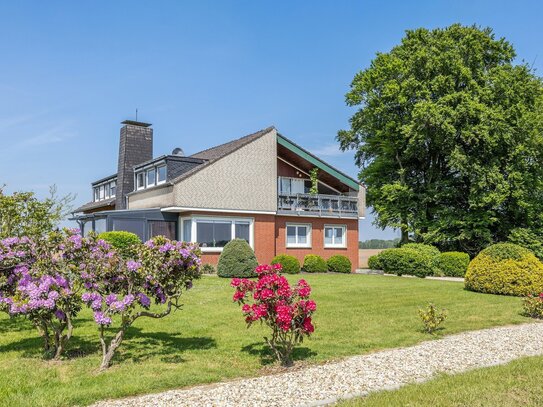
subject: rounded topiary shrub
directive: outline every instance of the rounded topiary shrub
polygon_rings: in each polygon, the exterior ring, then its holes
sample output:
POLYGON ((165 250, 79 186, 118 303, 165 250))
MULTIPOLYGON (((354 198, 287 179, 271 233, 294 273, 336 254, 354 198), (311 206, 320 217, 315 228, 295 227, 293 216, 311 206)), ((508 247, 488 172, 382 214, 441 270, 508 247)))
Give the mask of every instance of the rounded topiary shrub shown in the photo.
POLYGON ((464 277, 468 267, 470 260, 469 254, 462 252, 444 252, 440 254, 437 263, 437 267, 444 276, 455 277, 464 277))
POLYGON ((507 243, 499 243, 488 247, 480 252, 469 264, 465 277, 465 285, 466 289, 479 292, 508 295, 523 296, 534 294, 538 294, 543 291, 543 265, 531 251, 515 244, 507 243))
POLYGON ((349 258, 343 255, 332 255, 327 261, 328 271, 332 272, 341 273, 352 273, 352 263, 349 258))
POLYGON ((241 278, 246 277, 256 277, 255 269, 258 265, 254 252, 245 239, 234 239, 226 244, 219 258, 217 269, 218 276, 223 277, 237 277, 241 278))
POLYGON ((283 273, 291 274, 295 274, 300 273, 301 269, 299 260, 295 257, 290 255, 285 254, 281 254, 274 257, 271 264, 281 264, 283 273))
POLYGON ((433 274, 435 270, 435 259, 422 251, 411 248, 401 247, 403 248, 393 248, 385 250, 379 254, 379 259, 382 269, 385 273, 400 275, 411 275, 419 277, 425 277, 433 274))
POLYGON ((122 231, 112 231, 108 232, 104 232, 98 235, 98 238, 103 240, 107 242, 124 258, 129 258, 135 254, 134 247, 135 246, 142 243, 140 239, 136 234, 130 232, 122 231))
POLYGON ((305 256, 303 266, 303 271, 310 273, 326 273, 328 269, 326 262, 323 258, 317 255, 310 254, 305 256))
POLYGON ((373 255, 368 258, 368 268, 374 270, 382 270, 382 266, 379 253, 375 255, 373 255))

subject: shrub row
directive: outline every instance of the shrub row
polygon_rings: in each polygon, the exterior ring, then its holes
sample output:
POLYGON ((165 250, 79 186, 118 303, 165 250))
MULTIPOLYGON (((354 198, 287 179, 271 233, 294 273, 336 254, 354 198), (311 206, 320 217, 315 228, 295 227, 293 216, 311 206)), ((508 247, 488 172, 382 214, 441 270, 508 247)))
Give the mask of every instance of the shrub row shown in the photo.
POLYGON ((420 277, 424 277, 434 275, 440 276, 463 277, 466 272, 469 262, 469 254, 460 252, 448 252, 440 253, 436 247, 429 245, 417 243, 404 244, 401 248, 395 248, 387 249, 376 255, 370 256, 368 260, 369 269, 382 270, 387 273, 399 275, 411 275, 420 277))
MULTIPOLYGON (((220 257, 217 267, 217 274, 221 277, 236 277, 243 278, 256 276, 254 271, 258 264, 254 252, 246 241, 241 239, 235 239, 226 244, 220 257)), ((303 266, 301 266, 297 258, 293 256, 285 254, 280 254, 273 259, 271 264, 281 264, 283 269, 282 272, 288 274, 297 274, 302 270, 309 273, 324 273, 328 271, 342 273, 350 273, 352 270, 352 263, 348 257, 341 255, 333 255, 327 261, 317 255, 312 254, 305 256, 303 266)), ((204 272, 213 272, 212 266, 204 265, 204 272)))

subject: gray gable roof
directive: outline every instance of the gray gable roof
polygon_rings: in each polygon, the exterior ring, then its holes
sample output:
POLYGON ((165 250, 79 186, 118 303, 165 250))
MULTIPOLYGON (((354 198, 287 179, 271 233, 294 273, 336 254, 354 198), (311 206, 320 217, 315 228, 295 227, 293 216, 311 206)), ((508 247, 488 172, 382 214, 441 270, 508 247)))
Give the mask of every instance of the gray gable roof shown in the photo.
POLYGON ((213 147, 191 155, 191 157, 198 158, 206 160, 216 160, 225 156, 254 141, 264 135, 268 133, 275 128, 271 125, 270 127, 229 142, 213 147))
POLYGON ((252 142, 267 134, 271 131, 275 129, 273 126, 267 128, 254 133, 221 145, 207 149, 189 156, 191 157, 205 160, 204 163, 195 167, 176 178, 171 180, 171 184, 178 182, 191 176, 208 165, 215 162, 220 159, 225 157, 252 142))

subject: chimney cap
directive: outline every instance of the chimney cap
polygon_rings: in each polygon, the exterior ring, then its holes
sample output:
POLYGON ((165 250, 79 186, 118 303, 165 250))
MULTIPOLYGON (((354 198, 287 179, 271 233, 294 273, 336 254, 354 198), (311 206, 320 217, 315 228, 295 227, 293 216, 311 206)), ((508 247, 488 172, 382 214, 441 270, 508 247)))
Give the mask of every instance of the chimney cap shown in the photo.
POLYGON ((146 128, 151 126, 153 124, 142 122, 130 120, 126 120, 120 123, 126 125, 131 125, 135 126, 144 127, 146 128))

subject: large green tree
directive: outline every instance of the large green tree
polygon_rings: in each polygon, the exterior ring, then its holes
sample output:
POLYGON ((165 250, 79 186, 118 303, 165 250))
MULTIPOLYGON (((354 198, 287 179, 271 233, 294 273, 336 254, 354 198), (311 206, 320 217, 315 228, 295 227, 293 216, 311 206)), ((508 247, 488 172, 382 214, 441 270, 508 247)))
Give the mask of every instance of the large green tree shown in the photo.
POLYGON ((44 199, 37 198, 33 192, 16 192, 11 195, 4 193, 4 187, 0 186, 0 239, 8 237, 18 237, 27 236, 35 238, 39 237, 53 230, 68 213, 71 207, 74 196, 70 194, 63 197, 58 197, 55 185, 50 188, 50 195, 44 199))
POLYGON ((400 44, 387 53, 377 54, 370 67, 356 74, 346 98, 347 105, 358 108, 350 120, 350 129, 338 131, 338 139, 342 149, 356 149, 356 164, 361 168, 360 179, 367 187, 367 202, 374 208, 377 226, 400 228, 404 243, 410 234, 417 240, 435 244, 445 249, 458 249, 474 254, 491 242, 505 240, 513 228, 526 228, 540 234, 543 228, 543 89, 542 82, 527 64, 514 64, 515 52, 513 46, 503 38, 496 39, 491 29, 456 24, 444 29, 407 31, 400 44))

